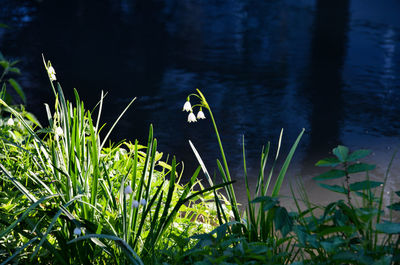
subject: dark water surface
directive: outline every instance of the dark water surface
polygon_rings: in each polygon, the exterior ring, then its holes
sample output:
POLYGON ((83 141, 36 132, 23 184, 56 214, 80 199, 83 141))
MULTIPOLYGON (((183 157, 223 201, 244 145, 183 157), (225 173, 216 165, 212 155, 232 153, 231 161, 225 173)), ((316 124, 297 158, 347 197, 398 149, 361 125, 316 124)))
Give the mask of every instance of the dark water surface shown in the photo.
MULTIPOLYGON (((24 1, 0 0, 0 21, 9 25, 11 29, 0 29, 0 49, 6 56, 20 59, 23 74, 21 81, 29 99, 28 108, 41 119, 45 119, 44 102, 53 102, 52 95, 42 63, 41 53, 51 60, 66 94, 72 99, 72 88, 76 87, 87 106, 94 106, 100 97, 100 90, 109 91, 102 121, 111 123, 133 97, 138 97, 137 101, 121 121, 112 138, 146 141, 149 124, 153 124, 161 152, 175 155, 186 163, 187 173, 191 173, 197 164, 187 142, 192 140, 212 171, 218 154, 217 142, 209 119, 195 124, 187 124, 187 114, 181 111, 187 95, 199 87, 206 96, 217 120, 226 153, 234 176, 242 178, 241 140, 244 133, 250 171, 258 169, 261 146, 270 140, 275 148, 281 127, 285 129, 282 152, 287 151, 303 127, 307 129, 296 154, 292 175, 308 175, 313 173, 313 164, 340 143, 355 148, 370 148, 375 151, 373 161, 385 167, 389 155, 400 142, 400 2, 395 0, 378 1, 348 0, 327 1, 297 0, 261 1, 252 0, 205 0, 77 1, 24 1)), ((400 178, 396 172, 394 183, 400 178)))

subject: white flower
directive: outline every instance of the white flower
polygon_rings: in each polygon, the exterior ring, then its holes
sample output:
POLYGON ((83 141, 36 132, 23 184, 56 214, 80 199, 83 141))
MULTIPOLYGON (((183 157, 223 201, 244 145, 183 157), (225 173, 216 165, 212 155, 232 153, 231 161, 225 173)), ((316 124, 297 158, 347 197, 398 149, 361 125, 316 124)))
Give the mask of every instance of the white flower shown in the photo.
POLYGON ((51 66, 50 65, 47 69, 47 71, 51 81, 55 81, 56 80, 56 76, 55 73, 56 75, 54 68, 51 66))
POLYGON ((197 119, 205 119, 206 118, 203 111, 201 110, 200 110, 197 115, 197 119))
POLYGON ((141 199, 140 201, 140 205, 141 205, 145 206, 147 202, 145 199, 141 199))
POLYGON ((132 207, 134 208, 138 208, 139 204, 140 203, 136 200, 133 200, 132 203, 132 207))
POLYGON ((63 129, 61 127, 57 127, 55 130, 55 135, 58 136, 63 136, 63 129))
POLYGON ((131 194, 132 192, 132 188, 129 184, 128 186, 126 186, 124 191, 126 195, 127 194, 131 194))
POLYGON ((191 111, 192 107, 191 108, 191 103, 188 101, 186 101, 183 107, 183 111, 187 111, 187 112, 191 111))
POLYGON ((14 124, 14 120, 11 118, 9 118, 7 122, 8 127, 9 126, 13 126, 14 124))
POLYGON ((81 236, 82 230, 81 232, 81 228, 76 227, 73 232, 74 234, 79 236, 80 234, 81 236))
POLYGON ((189 124, 191 122, 196 122, 197 121, 195 115, 192 113, 194 112, 190 112, 189 117, 188 115, 188 120, 189 124))

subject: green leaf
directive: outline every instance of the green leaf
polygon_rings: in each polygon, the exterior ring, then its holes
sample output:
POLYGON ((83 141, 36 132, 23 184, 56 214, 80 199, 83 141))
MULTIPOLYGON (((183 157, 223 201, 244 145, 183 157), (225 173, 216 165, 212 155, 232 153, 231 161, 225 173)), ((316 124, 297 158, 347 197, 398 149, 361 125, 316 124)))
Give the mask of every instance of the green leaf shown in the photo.
POLYGON ((319 235, 323 236, 328 234, 337 233, 341 232, 339 233, 351 234, 355 231, 355 227, 353 226, 336 226, 332 227, 324 228, 320 233, 319 231, 319 235))
POLYGON ((360 149, 355 151, 349 155, 347 160, 348 162, 352 162, 358 160, 367 156, 371 153, 371 151, 366 149, 360 149))
POLYGON ((349 149, 345 146, 339 145, 339 146, 333 149, 333 154, 342 162, 346 162, 348 157, 349 149))
MULTIPOLYGON (((28 112, 24 113, 24 115, 25 117, 36 125, 40 127, 41 129, 42 127, 40 123, 36 117, 31 113, 29 112, 28 112)), ((51 130, 47 131, 50 132, 51 132, 51 130)))
POLYGON ((10 84, 14 89, 23 101, 25 104, 26 102, 26 97, 24 92, 20 86, 17 81, 11 78, 8 80, 10 84))
POLYGON ((0 28, 9 28, 9 26, 7 24, 1 23, 0 24, 0 28))
POLYGON ((280 189, 282 184, 287 170, 295 151, 301 138, 304 133, 305 129, 303 128, 301 132, 298 136, 295 142, 291 148, 283 165, 280 171, 274 186, 273 190, 271 194, 272 197, 275 197, 279 195, 280 189))
POLYGON ((18 69, 20 68, 15 67, 11 67, 9 70, 9 71, 14 73, 21 74, 20 70, 18 69))
POLYGON ((328 157, 330 158, 327 158, 320 160, 316 163, 316 166, 325 167, 325 166, 329 166, 334 167, 340 164, 340 162, 337 158, 333 157, 328 157))
POLYGON ((253 200, 249 202, 252 203, 263 203, 263 210, 266 211, 270 210, 273 207, 278 204, 279 204, 279 200, 277 198, 273 198, 268 196, 261 196, 256 198, 253 200))
POLYGON ((351 261, 358 261, 359 259, 359 255, 355 253, 348 251, 342 251, 344 252, 340 252, 334 255, 333 258, 334 260, 351 261))
POLYGON ((321 183, 318 183, 320 186, 334 192, 342 193, 343 194, 347 194, 347 190, 343 187, 336 185, 329 185, 321 183))
POLYGON ((400 191, 396 191, 395 194, 400 197, 400 191))
POLYGON ((400 211, 400 202, 396 202, 398 203, 394 203, 386 207, 388 208, 396 211, 400 211))
POLYGON ((383 182, 379 182, 366 180, 364 181, 357 182, 350 184, 350 190, 353 191, 365 190, 375 188, 380 186, 383 185, 383 182))
POLYGON ((320 180, 335 179, 343 177, 346 175, 346 172, 342 170, 334 169, 332 169, 318 176, 313 178, 315 180, 320 180))
POLYGON ((5 60, 0 60, 0 65, 5 69, 9 67, 9 62, 5 60))
POLYGON ((348 173, 353 174, 351 173, 356 173, 360 172, 369 171, 375 169, 375 165, 373 165, 362 163, 357 163, 359 164, 354 164, 349 166, 347 169, 348 173))
POLYGON ((397 223, 388 222, 384 223, 376 224, 376 229, 381 232, 388 234, 400 234, 400 223, 397 223))
POLYGON ((284 207, 279 207, 276 209, 274 221, 276 228, 276 229, 281 231, 283 237, 284 237, 291 231, 293 226, 293 222, 287 211, 284 207))

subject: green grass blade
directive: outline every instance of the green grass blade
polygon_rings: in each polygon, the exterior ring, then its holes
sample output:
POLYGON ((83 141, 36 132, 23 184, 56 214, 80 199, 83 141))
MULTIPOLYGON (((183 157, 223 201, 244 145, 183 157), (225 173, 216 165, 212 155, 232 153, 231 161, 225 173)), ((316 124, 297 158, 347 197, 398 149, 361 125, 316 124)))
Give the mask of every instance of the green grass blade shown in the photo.
POLYGON ((66 243, 70 244, 74 243, 78 241, 95 238, 102 239, 106 239, 114 241, 121 249, 127 256, 132 263, 132 264, 143 265, 143 263, 140 258, 130 246, 122 239, 116 236, 107 235, 101 234, 86 234, 88 235, 81 236, 74 239, 66 243))
POLYGON ((304 133, 305 129, 303 129, 297 138, 290 151, 283 165, 279 174, 273 190, 271 196, 274 197, 278 196, 284 178, 289 165, 296 149, 299 142, 301 138, 304 133))
POLYGON ((43 197, 38 200, 29 206, 20 217, 9 226, 5 229, 0 232, 0 238, 9 233, 17 224, 21 222, 29 215, 32 210, 36 208, 39 204, 45 201, 54 197, 59 196, 57 195, 52 195, 44 197, 43 197))
POLYGON ((131 105, 136 99, 135 97, 134 99, 130 101, 130 102, 125 108, 113 124, 108 132, 105 137, 103 141, 100 146, 100 150, 102 149, 108 138, 116 125, 125 113, 129 108, 131 105))
POLYGON ((32 244, 32 243, 38 239, 38 237, 35 237, 31 239, 26 243, 22 246, 16 250, 14 254, 8 258, 3 262, 0 265, 5 265, 10 263, 7 262, 9 262, 13 259, 22 251, 27 247, 32 244))

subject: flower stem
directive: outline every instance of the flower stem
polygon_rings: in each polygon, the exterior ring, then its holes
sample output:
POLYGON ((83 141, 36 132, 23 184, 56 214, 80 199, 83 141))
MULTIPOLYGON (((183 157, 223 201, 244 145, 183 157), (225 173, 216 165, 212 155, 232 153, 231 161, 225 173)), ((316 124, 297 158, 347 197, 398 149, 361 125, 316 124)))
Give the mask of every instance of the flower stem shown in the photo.
MULTIPOLYGON (((217 138, 222 158, 225 169, 226 175, 228 181, 231 181, 231 178, 228 165, 227 162, 222 144, 216 123, 212 113, 211 108, 210 108, 207 103, 207 108, 210 114, 210 115, 214 128, 217 138)), ((232 208, 235 218, 236 221, 240 221, 240 217, 239 212, 237 206, 237 202, 232 183, 227 186, 227 192, 231 201, 232 208)))

